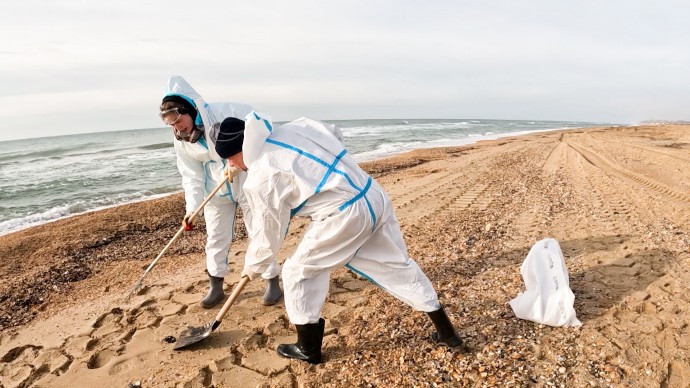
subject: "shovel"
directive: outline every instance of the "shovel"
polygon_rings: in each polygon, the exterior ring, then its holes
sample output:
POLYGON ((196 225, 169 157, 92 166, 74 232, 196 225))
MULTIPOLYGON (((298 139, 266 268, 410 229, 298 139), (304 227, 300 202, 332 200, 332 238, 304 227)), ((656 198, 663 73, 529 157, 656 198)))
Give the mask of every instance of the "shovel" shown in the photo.
MULTIPOLYGON (((227 181, 232 182, 233 177, 237 175, 240 171, 239 169, 228 168, 223 179, 204 200, 198 207, 187 219, 189 223, 192 223, 193 221, 203 208, 226 183, 227 181)), ((126 300, 129 300, 132 294, 140 289, 144 278, 152 268, 156 265, 158 261, 168 249, 182 234, 185 230, 183 225, 179 230, 151 263, 140 278, 133 288, 126 297, 126 300)))
POLYGON ((218 313, 214 321, 198 327, 190 327, 179 334, 179 339, 173 349, 178 350, 199 342, 208 337, 220 324, 225 315, 237 298, 245 286, 250 281, 249 277, 244 276, 233 290, 229 298, 218 313))

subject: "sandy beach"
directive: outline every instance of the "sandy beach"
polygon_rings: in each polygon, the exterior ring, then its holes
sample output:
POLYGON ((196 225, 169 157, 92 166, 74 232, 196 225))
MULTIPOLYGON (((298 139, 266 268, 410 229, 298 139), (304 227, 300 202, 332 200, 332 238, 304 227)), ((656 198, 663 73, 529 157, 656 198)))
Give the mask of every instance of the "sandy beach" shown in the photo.
MULTIPOLYGON (((217 330, 200 343, 180 352, 162 339, 212 321, 221 306, 206 311, 198 304, 207 287, 203 249, 205 238, 202 225, 176 242, 145 279, 144 288, 129 299, 125 298, 143 272, 178 229, 184 211, 181 194, 76 216, 0 237, 0 387, 213 387, 482 386, 554 386, 690 387, 690 126, 659 125, 558 131, 495 140, 464 147, 421 150, 363 165, 387 190, 395 206, 410 254, 430 278, 469 352, 434 347, 428 337, 433 329, 430 320, 344 268, 333 273, 330 293, 323 311, 326 322, 323 364, 315 366, 282 358, 274 352, 277 344, 295 341, 294 325, 289 324, 283 303, 268 307, 260 305, 264 285, 256 280, 248 285, 217 330), (519 268, 533 244, 546 236, 558 239, 565 257, 581 328, 557 328, 517 319, 507 302, 524 290, 519 268)), ((226 278, 227 294, 239 280, 247 236, 240 227, 229 258, 234 272, 226 278)), ((288 259, 308 221, 294 219, 279 260, 288 259)))

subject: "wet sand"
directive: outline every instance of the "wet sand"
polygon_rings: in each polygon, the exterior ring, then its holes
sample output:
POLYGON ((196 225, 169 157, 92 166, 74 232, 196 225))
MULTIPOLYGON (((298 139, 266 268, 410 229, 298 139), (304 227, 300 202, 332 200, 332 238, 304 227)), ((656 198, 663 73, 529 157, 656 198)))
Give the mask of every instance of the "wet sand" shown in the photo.
MULTIPOLYGON (((127 386, 138 382, 143 387, 265 386, 270 387, 368 386, 425 386, 444 383, 450 386, 523 385, 686 387, 690 379, 690 290, 690 126, 642 126, 549 132, 496 140, 465 147, 422 150, 362 165, 387 189, 400 219, 409 252, 429 277, 470 352, 433 347, 428 337, 433 328, 425 314, 416 312, 344 268, 333 273, 330 293, 323 312, 326 323, 323 364, 315 366, 278 357, 274 347, 297 337, 282 305, 262 307, 263 282, 251 282, 218 328, 210 337, 185 351, 174 351, 162 338, 178 335, 184 328, 212 322, 220 307, 205 311, 198 303, 206 289, 203 226, 179 239, 146 278, 143 289, 127 301, 124 297, 178 228, 184 205, 180 195, 103 210, 54 222, 0 237, 0 387, 127 386), (584 324, 578 328, 556 328, 516 319, 507 302, 524 289, 519 267, 533 244, 544 237, 557 238, 565 255, 578 318, 584 324)), ((226 292, 238 281, 247 240, 240 227, 229 258, 234 272, 226 278, 226 292)), ((308 221, 295 219, 279 259, 285 260, 296 245, 308 221)))

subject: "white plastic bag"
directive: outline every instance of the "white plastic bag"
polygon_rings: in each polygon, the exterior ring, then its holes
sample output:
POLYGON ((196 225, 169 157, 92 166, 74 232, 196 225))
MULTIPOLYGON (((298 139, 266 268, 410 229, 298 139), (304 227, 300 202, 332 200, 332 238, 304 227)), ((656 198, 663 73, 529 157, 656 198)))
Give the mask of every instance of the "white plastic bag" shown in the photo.
POLYGON ((511 307, 518 318, 552 326, 580 326, 581 322, 577 319, 574 307, 574 295, 569 286, 569 278, 563 255, 558 243, 553 237, 538 241, 531 249, 521 267, 521 274, 527 290, 509 302, 511 307))

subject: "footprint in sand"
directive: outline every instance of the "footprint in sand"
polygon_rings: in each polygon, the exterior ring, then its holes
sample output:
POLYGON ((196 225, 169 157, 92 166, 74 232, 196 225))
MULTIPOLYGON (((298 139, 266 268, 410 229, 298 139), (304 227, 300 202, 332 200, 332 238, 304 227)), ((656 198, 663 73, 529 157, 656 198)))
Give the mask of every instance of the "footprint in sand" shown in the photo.
POLYGON ((124 350, 126 345, 131 341, 139 329, 159 325, 162 318, 149 311, 154 308, 148 306, 154 302, 148 300, 128 312, 129 317, 125 318, 125 312, 120 308, 114 308, 109 312, 98 317, 91 326, 95 329, 90 337, 79 337, 66 345, 68 349, 75 349, 79 354, 96 349, 102 344, 103 348, 90 355, 86 363, 87 369, 98 369, 108 364, 124 350), (146 321, 146 323, 137 325, 133 327, 126 327, 139 321, 146 321))
POLYGON ((150 303, 147 304, 140 309, 138 308, 131 311, 127 320, 127 324, 135 325, 137 329, 150 328, 155 328, 159 327, 166 317, 182 315, 187 311, 188 306, 172 301, 164 301, 156 306, 153 304, 155 303, 152 299, 150 303))
POLYGON ((145 354, 153 352, 159 349, 155 344, 157 344, 155 338, 159 337, 155 334, 155 329, 151 328, 146 328, 141 330, 133 331, 129 342, 118 352, 117 356, 111 358, 107 363, 107 370, 109 375, 121 374, 125 372, 136 368, 141 362, 141 356, 145 354))
POLYGON ((66 353, 71 355, 74 357, 80 357, 84 356, 88 352, 93 351, 100 342, 98 339, 92 338, 88 336, 78 336, 80 337, 70 338, 63 348, 66 353))
POLYGON ((18 359, 31 359, 35 358, 43 347, 31 345, 26 345, 14 348, 13 348, 6 353, 0 360, 4 363, 9 363, 13 362, 18 359))
POLYGON ((206 289, 208 281, 206 280, 201 280, 191 284, 183 289, 176 292, 170 297, 172 301, 182 305, 188 306, 198 304, 202 297, 206 289))
POLYGON ((3 368, 0 373, 0 383, 4 388, 4 386, 13 387, 28 386, 27 382, 28 384, 32 379, 33 368, 25 365, 20 367, 9 369, 11 368, 3 368))
POLYGON ((119 323, 122 318, 123 314, 123 310, 120 308, 113 308, 110 312, 100 315, 94 322, 91 326, 96 329, 98 329, 108 324, 113 323, 119 323))
POLYGON ((92 369, 97 369, 102 367, 108 363, 116 354, 115 350, 109 349, 105 349, 94 353, 89 359, 87 363, 87 368, 92 369))
POLYGON ((151 307, 141 310, 132 311, 130 316, 127 320, 128 324, 134 325, 137 329, 141 329, 149 327, 158 327, 163 318, 156 314, 155 309, 151 307))
POLYGON ((0 368, 0 386, 5 387, 26 387, 31 386, 38 380, 47 374, 51 373, 58 376, 66 372, 69 367, 72 363, 73 359, 58 349, 50 349, 44 352, 41 347, 35 347, 30 345, 15 349, 3 357, 2 361, 7 363, 0 368))
POLYGON ((57 349, 50 349, 40 354, 31 364, 38 370, 44 367, 51 373, 58 375, 67 371, 73 360, 71 357, 64 353, 64 351, 57 349))
POLYGON ((250 351, 242 357, 241 364, 243 367, 267 376, 281 373, 287 370, 290 364, 290 359, 284 358, 278 355, 273 349, 262 348, 250 351))
POLYGON ((175 301, 167 301, 160 304, 157 310, 157 312, 161 317, 165 317, 175 315, 181 315, 185 313, 187 309, 187 305, 174 302, 175 301))
POLYGON ((97 318, 91 326, 95 329, 91 335, 91 337, 98 339, 105 342, 118 337, 122 329, 122 325, 120 323, 124 314, 122 309, 118 308, 114 308, 109 312, 103 314, 97 318))

